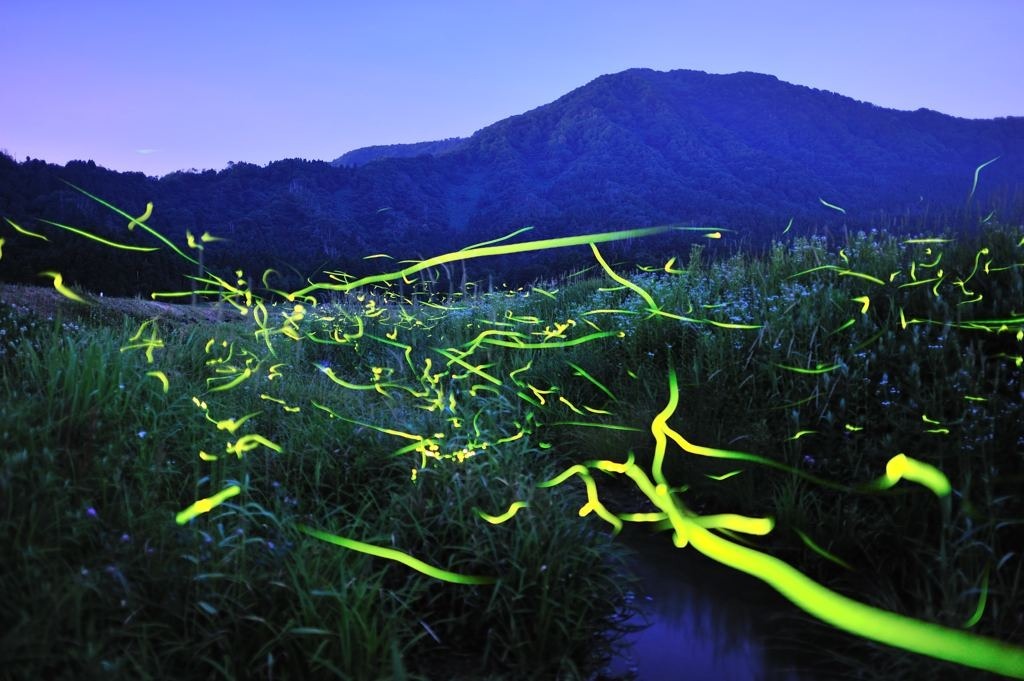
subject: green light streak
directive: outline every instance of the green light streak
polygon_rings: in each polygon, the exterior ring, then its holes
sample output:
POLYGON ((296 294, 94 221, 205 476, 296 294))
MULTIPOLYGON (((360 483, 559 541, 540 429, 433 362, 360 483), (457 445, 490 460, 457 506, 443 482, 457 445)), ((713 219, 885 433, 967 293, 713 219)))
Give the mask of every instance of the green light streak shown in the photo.
POLYGON ((804 543, 809 548, 818 555, 848 570, 853 571, 854 569, 850 564, 824 549, 810 538, 809 536, 797 528, 793 527, 794 531, 804 543))
POLYGON ((437 568, 396 549, 382 547, 314 529, 304 525, 297 525, 298 530, 308 535, 326 542, 373 556, 382 558, 403 564, 428 576, 443 581, 466 585, 487 585, 497 583, 497 578, 482 576, 465 575, 437 568))
MULTIPOLYGON (((197 260, 188 255, 157 231, 147 226, 142 220, 142 218, 136 218, 109 203, 69 182, 64 181, 65 183, 86 196, 129 220, 129 229, 137 225, 165 244, 180 256, 189 262, 195 265, 199 264, 197 260)), ((148 217, 151 211, 151 205, 148 204, 144 217, 148 217)))
POLYGON ((17 232, 23 235, 43 240, 44 241, 50 241, 46 236, 32 232, 20 226, 11 220, 5 217, 4 220, 17 232))
POLYGON ((814 375, 824 374, 834 370, 840 368, 840 364, 827 365, 827 366, 819 364, 813 369, 790 366, 776 363, 775 366, 785 370, 803 374, 814 375))
POLYGON ((819 201, 821 205, 839 212, 846 215, 846 210, 838 206, 828 202, 823 199, 819 197, 819 201))
POLYGON ((424 260, 398 271, 384 274, 368 276, 346 284, 336 285, 320 283, 311 285, 292 294, 296 296, 310 293, 317 290, 332 290, 346 292, 357 288, 404 278, 426 269, 448 263, 476 258, 545 250, 649 236, 663 233, 673 228, 668 226, 656 227, 568 237, 564 237, 512 244, 485 246, 471 250, 448 253, 424 260))
POLYGON ((916 460, 901 453, 888 460, 885 475, 874 484, 878 489, 889 489, 903 479, 918 483, 928 488, 940 498, 948 496, 951 491, 951 486, 946 476, 938 469, 930 464, 916 460))
POLYGON ((978 183, 980 172, 983 168, 998 160, 1002 156, 998 156, 981 164, 975 169, 973 179, 972 186, 968 198, 968 202, 973 198, 978 183))
POLYGON ((197 516, 208 512, 228 499, 237 495, 241 492, 241 488, 237 484, 227 488, 213 496, 196 501, 190 506, 177 514, 175 518, 177 524, 184 525, 197 516))
POLYGON ((494 524, 500 524, 505 522, 515 516, 520 509, 529 507, 529 502, 517 501, 512 503, 506 512, 497 516, 490 515, 475 507, 473 510, 483 519, 489 523, 494 524))
POLYGON ((62 295, 73 301, 85 304, 92 304, 74 292, 63 283, 63 277, 61 273, 48 271, 40 273, 40 276, 46 276, 52 278, 54 288, 62 295))

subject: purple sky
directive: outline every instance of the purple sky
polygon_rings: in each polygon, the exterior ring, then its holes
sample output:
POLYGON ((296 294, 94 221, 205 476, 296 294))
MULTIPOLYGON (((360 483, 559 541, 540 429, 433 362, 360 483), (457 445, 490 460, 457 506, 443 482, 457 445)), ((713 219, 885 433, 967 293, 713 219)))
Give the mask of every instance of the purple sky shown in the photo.
POLYGON ((746 70, 773 74, 786 81, 831 90, 883 106, 904 109, 928 108, 970 118, 1024 114, 1024 0, 862 0, 852 1, 678 0, 671 2, 538 1, 394 2, 290 2, 197 2, 1 0, 0 5, 0 147, 21 161, 26 155, 59 163, 89 158, 106 167, 158 175, 184 168, 223 168, 228 161, 266 162, 289 157, 330 160, 355 147, 468 135, 487 124, 544 104, 600 75, 634 67, 698 69, 720 74, 746 70))

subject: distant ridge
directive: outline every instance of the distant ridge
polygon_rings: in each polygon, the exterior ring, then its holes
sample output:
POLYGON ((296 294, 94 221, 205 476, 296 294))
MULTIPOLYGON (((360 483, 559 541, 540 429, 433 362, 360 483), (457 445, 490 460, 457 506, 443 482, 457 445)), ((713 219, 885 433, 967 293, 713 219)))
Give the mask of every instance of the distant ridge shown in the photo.
POLYGON ((435 156, 455 150, 461 147, 465 141, 465 138, 454 137, 441 140, 403 144, 383 145, 378 145, 359 148, 347 152, 330 163, 336 166, 361 166, 374 161, 386 158, 403 158, 414 157, 422 155, 435 156))
MULTIPOLYGON (((766 244, 793 218, 795 233, 844 227, 888 229, 976 224, 982 218, 1024 223, 1024 117, 966 120, 928 110, 898 111, 751 72, 717 75, 688 70, 633 69, 600 77, 547 104, 480 129, 468 138, 354 149, 332 164, 291 159, 260 166, 241 162, 219 172, 173 173, 157 180, 138 173, 116 173, 79 160, 60 167, 37 161, 17 162, 0 154, 0 215, 29 224, 36 217, 77 225, 110 224, 111 235, 123 236, 123 224, 66 186, 63 178, 139 215, 151 199, 157 210, 151 223, 177 238, 206 231, 230 240, 232 247, 213 245, 207 251, 208 264, 223 256, 225 266, 258 270, 270 265, 301 279, 328 266, 356 274, 380 264, 361 257, 385 252, 399 259, 422 257, 498 237, 529 224, 531 239, 664 224, 712 225, 733 230, 733 241, 766 244), (976 191, 969 197, 976 167, 996 158, 980 174, 976 191)), ((0 277, 32 281, 59 265, 25 256, 4 259, 0 277)), ((630 244, 630 258, 651 258, 686 249, 687 235, 677 234, 671 239, 630 244)), ((540 256, 502 262, 516 278, 539 276, 553 267, 540 256)), ((66 279, 88 276, 78 242, 68 246, 66 279)), ((26 238, 8 229, 5 255, 26 238)), ((34 242, 20 253, 34 253, 34 242)))

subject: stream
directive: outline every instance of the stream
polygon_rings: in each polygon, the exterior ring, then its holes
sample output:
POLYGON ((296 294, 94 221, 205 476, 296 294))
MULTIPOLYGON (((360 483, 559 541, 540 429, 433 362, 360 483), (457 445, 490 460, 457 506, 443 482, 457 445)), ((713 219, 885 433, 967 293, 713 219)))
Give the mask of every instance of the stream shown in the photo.
POLYGON ((669 533, 653 535, 633 530, 620 535, 620 540, 637 552, 633 567, 641 580, 634 589, 634 605, 641 611, 629 624, 650 625, 623 638, 626 645, 598 678, 637 681, 715 680, 720 681, 815 681, 805 670, 797 673, 797 663, 787 659, 784 653, 769 650, 768 638, 781 619, 794 614, 797 609, 766 584, 750 576, 723 566, 689 548, 675 549, 669 533))

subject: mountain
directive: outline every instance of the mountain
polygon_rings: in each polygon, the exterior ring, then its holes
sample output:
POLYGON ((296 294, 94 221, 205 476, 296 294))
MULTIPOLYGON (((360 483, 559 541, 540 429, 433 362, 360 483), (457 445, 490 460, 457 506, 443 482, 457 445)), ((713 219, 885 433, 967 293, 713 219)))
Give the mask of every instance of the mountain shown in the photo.
POLYGON ((409 158, 423 155, 436 156, 458 149, 464 144, 465 138, 454 137, 436 141, 401 144, 368 146, 352 150, 335 159, 331 164, 337 166, 361 166, 374 161, 389 158, 409 158))
MULTIPOLYGON (((382 261, 363 261, 366 254, 387 252, 399 259, 424 257, 503 235, 526 224, 535 226, 528 239, 669 223, 708 225, 734 229, 746 244, 765 243, 793 218, 795 232, 841 227, 942 227, 995 210, 998 220, 1024 220, 1024 117, 970 121, 927 110, 897 111, 754 73, 717 75, 685 70, 665 72, 635 69, 598 78, 551 103, 487 126, 468 138, 366 148, 347 153, 333 164, 290 159, 261 167, 241 162, 219 172, 173 173, 157 180, 138 173, 115 173, 81 160, 60 166, 0 157, 0 215, 28 223, 37 216, 142 241, 146 234, 125 232, 125 221, 60 182, 65 179, 139 215, 151 199, 157 207, 150 224, 182 243, 186 229, 229 239, 209 245, 207 263, 259 272, 270 266, 299 281, 327 268, 361 274, 382 261), (967 202, 977 166, 998 157, 980 173, 976 193, 967 202), (844 214, 824 206, 821 200, 844 208, 844 214)), ((170 282, 181 268, 162 254, 145 270, 112 268, 113 256, 70 234, 62 234, 63 256, 44 255, 37 240, 6 230, 6 253, 22 253, 0 263, 0 278, 37 280, 37 272, 64 267, 66 278, 92 283, 118 276, 127 288, 160 275, 170 282)), ((565 253, 480 263, 477 271, 496 266, 498 276, 530 279, 574 265, 565 253)), ((666 251, 686 253, 686 235, 629 244, 631 259, 661 257, 666 251)), ((53 234, 60 230, 37 223, 37 231, 53 234)))

